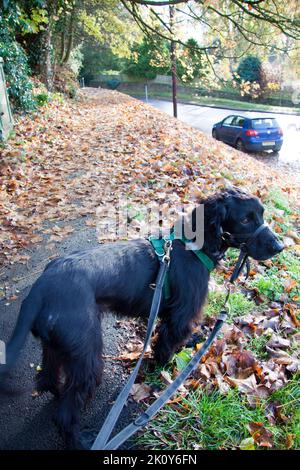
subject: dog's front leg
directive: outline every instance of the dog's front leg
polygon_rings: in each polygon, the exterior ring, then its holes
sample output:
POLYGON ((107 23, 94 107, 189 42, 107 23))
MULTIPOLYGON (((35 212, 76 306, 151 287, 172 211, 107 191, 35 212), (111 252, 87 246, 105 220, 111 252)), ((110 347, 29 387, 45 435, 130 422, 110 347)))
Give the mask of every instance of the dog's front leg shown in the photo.
POLYGON ((171 314, 168 319, 163 319, 158 331, 158 337, 153 348, 154 354, 154 358, 159 364, 164 365, 169 362, 172 358, 173 354, 185 344, 186 340, 190 337, 192 332, 191 321, 184 321, 184 318, 180 318, 180 313, 179 315, 177 311, 177 315, 172 318, 171 314))

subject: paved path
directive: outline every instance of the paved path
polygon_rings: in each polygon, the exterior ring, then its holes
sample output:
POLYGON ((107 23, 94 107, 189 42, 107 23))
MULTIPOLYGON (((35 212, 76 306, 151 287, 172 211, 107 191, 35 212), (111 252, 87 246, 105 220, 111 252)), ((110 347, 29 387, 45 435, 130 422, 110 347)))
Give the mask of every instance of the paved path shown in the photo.
MULTIPOLYGON (((295 168, 300 171, 300 116, 281 114, 252 112, 248 112, 225 109, 178 103, 178 118, 185 122, 211 136, 211 133, 213 124, 232 114, 237 114, 250 117, 259 115, 276 117, 284 133, 284 144, 278 158, 269 154, 255 155, 255 157, 266 162, 274 166, 281 165, 288 165, 293 172, 295 168)), ((171 102, 162 100, 149 99, 147 103, 173 116, 173 106, 171 102)))
MULTIPOLYGON (((0 391, 0 450, 7 449, 63 449, 64 445, 52 421, 52 414, 55 407, 55 401, 50 393, 37 398, 32 398, 31 394, 34 389, 35 368, 41 361, 41 349, 38 341, 30 333, 20 359, 11 373, 6 387, 10 393, 0 391)), ((5 285, 7 289, 7 297, 17 294, 17 299, 13 301, 4 298, 0 300, 0 338, 5 341, 9 338, 14 327, 22 299, 27 295, 31 285, 49 260, 50 253, 44 243, 32 248, 31 257, 28 266, 20 265, 14 265, 2 274, 0 283, 5 285)), ((82 425, 88 427, 99 429, 111 405, 121 388, 126 376, 124 369, 119 362, 106 360, 105 365, 104 379, 102 385, 98 390, 96 397, 82 414, 82 425)), ((58 253, 63 253, 85 248, 97 244, 95 230, 89 228, 81 221, 74 221, 76 229, 72 235, 57 245, 58 253)), ((126 332, 116 327, 116 318, 112 314, 106 316, 103 322, 104 334, 105 354, 112 356, 118 355, 118 347, 126 338, 126 332)), ((130 418, 137 408, 134 403, 125 409, 121 418, 120 425, 128 424, 130 418)))

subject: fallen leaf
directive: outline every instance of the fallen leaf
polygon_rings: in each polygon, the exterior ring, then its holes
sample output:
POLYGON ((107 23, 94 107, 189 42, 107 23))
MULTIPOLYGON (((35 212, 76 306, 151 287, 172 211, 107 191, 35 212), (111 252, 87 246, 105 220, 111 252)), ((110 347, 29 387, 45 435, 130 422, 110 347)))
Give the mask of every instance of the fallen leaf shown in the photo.
POLYGON ((294 444, 294 441, 296 436, 293 434, 289 434, 291 433, 287 434, 286 441, 286 447, 288 450, 292 448, 294 444))
POLYGON ((278 335, 274 334, 272 334, 272 336, 268 342, 266 343, 266 347, 268 347, 272 349, 285 349, 289 347, 290 345, 290 341, 278 335))
POLYGON ((243 450, 255 450, 255 442, 253 438, 254 437, 249 437, 251 438, 246 438, 242 440, 239 446, 240 449, 243 450))
POLYGON ((151 396, 152 388, 148 385, 144 383, 139 383, 141 384, 134 384, 130 392, 130 396, 134 399, 134 401, 138 402, 138 403, 151 396))
POLYGON ((273 435, 271 431, 266 428, 261 422, 251 422, 253 423, 249 423, 248 428, 252 437, 257 445, 261 447, 269 447, 269 448, 273 447, 273 441, 272 439, 273 435))

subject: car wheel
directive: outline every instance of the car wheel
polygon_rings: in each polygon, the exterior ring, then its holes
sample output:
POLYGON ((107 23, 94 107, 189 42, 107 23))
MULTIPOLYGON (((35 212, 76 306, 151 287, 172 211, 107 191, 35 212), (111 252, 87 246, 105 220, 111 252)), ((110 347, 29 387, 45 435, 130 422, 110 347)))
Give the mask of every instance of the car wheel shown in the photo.
POLYGON ((241 139, 238 139, 236 143, 236 149, 243 152, 245 151, 245 148, 243 143, 241 139))
POLYGON ((218 136, 217 132, 214 128, 212 132, 212 137, 217 140, 219 140, 218 137, 218 136))

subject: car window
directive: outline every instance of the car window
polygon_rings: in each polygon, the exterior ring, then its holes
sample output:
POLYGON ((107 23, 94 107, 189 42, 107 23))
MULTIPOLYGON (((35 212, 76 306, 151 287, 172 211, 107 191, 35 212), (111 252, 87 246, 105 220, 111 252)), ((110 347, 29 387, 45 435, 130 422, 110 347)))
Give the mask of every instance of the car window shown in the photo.
POLYGON ((233 119, 232 124, 233 126, 242 127, 244 126, 245 119, 243 117, 237 116, 233 119))
POLYGON ((234 118, 234 116, 230 116, 228 117, 223 121, 223 125, 231 125, 232 121, 234 118))
POLYGON ((261 118, 259 119, 253 119, 252 122, 252 128, 255 129, 259 129, 274 128, 279 127, 277 122, 276 119, 272 118, 261 118))

